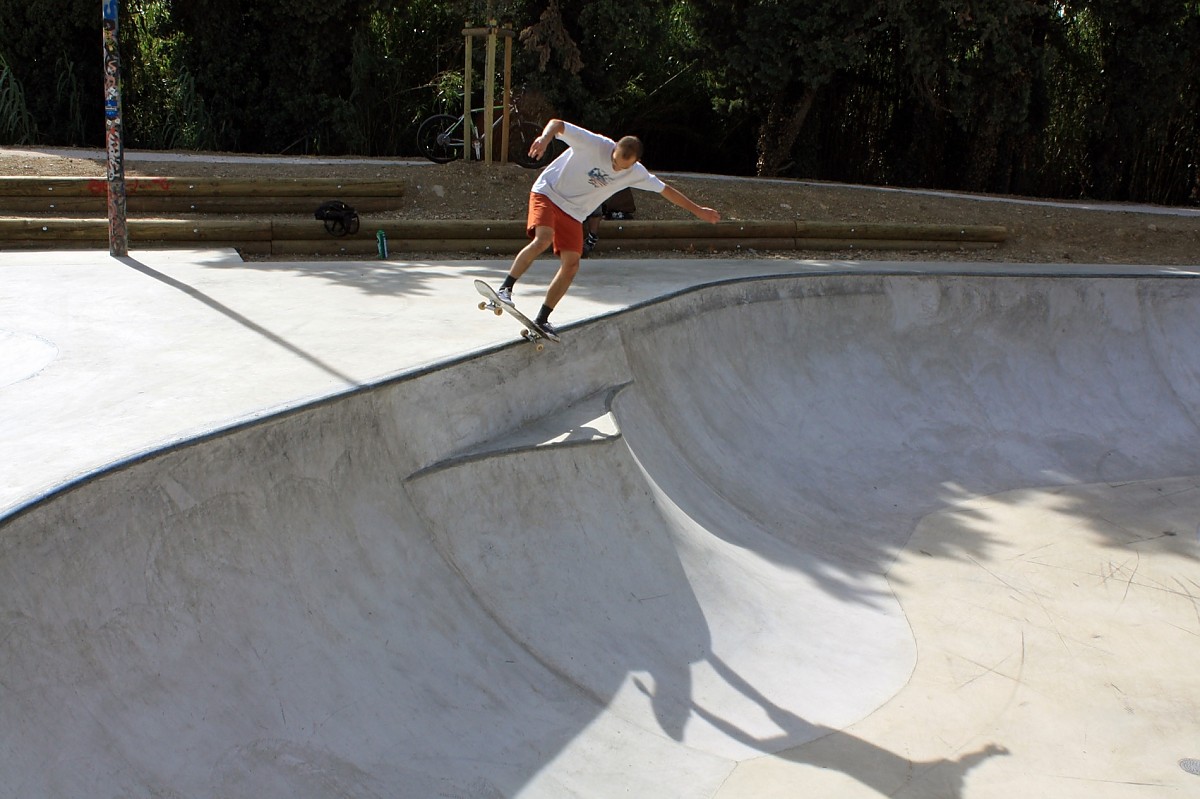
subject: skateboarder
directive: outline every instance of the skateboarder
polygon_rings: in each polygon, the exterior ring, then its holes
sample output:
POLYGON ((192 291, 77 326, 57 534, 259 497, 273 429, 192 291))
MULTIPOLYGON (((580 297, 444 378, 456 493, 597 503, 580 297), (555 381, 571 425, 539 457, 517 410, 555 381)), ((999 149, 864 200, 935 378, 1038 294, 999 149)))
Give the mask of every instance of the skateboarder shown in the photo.
POLYGON ((539 158, 556 136, 564 141, 569 147, 542 171, 532 187, 528 206, 527 233, 531 240, 515 257, 508 275, 497 294, 505 302, 512 304, 512 288, 537 257, 552 245, 560 260, 560 266, 547 291, 535 323, 552 334, 555 330, 547 318, 566 293, 579 268, 584 236, 582 223, 590 213, 612 195, 626 187, 655 192, 704 221, 715 224, 721 217, 714 209, 700 206, 652 174, 640 162, 643 144, 636 137, 628 136, 616 141, 559 119, 551 119, 531 145, 529 154, 539 158))

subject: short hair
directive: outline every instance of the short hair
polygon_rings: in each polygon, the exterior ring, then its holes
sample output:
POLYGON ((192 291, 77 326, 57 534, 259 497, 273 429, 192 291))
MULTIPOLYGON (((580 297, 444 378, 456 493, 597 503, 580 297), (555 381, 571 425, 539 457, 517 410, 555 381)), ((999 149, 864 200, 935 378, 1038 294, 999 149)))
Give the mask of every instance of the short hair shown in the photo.
POLYGON ((617 143, 616 149, 623 154, 633 154, 637 160, 641 160, 643 153, 643 145, 640 139, 634 136, 623 136, 617 143))

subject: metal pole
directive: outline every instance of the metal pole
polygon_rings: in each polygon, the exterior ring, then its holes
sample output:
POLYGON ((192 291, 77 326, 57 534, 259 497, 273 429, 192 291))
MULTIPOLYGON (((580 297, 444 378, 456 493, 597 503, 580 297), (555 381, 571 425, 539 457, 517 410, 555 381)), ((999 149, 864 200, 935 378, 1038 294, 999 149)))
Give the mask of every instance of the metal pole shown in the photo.
POLYGON ((118 24, 118 0, 103 0, 103 32, 106 139, 108 161, 107 176, 110 255, 117 257, 128 256, 128 234, 126 214, 126 192, 125 181, 121 99, 119 77, 118 24))

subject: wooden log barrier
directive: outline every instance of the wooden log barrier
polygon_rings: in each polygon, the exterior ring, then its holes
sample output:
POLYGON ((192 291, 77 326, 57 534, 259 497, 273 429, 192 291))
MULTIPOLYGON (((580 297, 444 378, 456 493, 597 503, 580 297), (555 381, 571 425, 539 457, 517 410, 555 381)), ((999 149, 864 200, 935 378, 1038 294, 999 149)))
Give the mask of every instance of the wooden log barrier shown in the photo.
MULTIPOLYGON (((283 178, 261 179, 182 177, 144 177, 128 179, 129 193, 146 195, 233 196, 312 196, 341 191, 351 191, 360 196, 392 196, 403 191, 403 184, 398 181, 386 179, 300 178, 283 178)), ((106 178, 0 176, 0 197, 12 197, 42 195, 60 195, 89 196, 106 194, 106 178)))
POLYGON ((759 220, 724 221, 712 224, 695 220, 668 221, 635 220, 601 221, 599 234, 602 241, 606 239, 670 239, 753 238, 790 239, 795 237, 796 222, 787 220, 781 221, 759 220))
MULTIPOLYGON (((931 224, 856 223, 814 223, 799 221, 745 220, 723 221, 716 224, 687 220, 630 220, 601 222, 600 241, 692 241, 720 239, 737 240, 774 240, 791 242, 793 247, 799 241, 857 240, 979 242, 1001 243, 1007 235, 1006 229, 998 226, 931 224)), ((389 239, 470 239, 525 238, 524 221, 460 220, 390 220, 383 224, 389 239)), ((277 232, 277 237, 295 237, 277 232)))
MULTIPOLYGON (((393 210, 401 206, 405 186, 397 180, 322 178, 242 179, 170 177, 127 178, 126 187, 129 211, 139 213, 311 213, 323 200, 340 199, 360 212, 393 210)), ((0 213, 105 213, 107 192, 106 178, 52 178, 0 176, 0 213)))
MULTIPOLYGON (((144 246, 183 246, 199 244, 229 246, 256 253, 373 255, 376 250, 376 230, 384 230, 391 252, 396 258, 407 252, 457 252, 508 256, 520 250, 527 241, 522 220, 375 220, 361 214, 358 233, 340 237, 329 234, 321 221, 306 215, 298 218, 236 219, 222 216, 191 219, 129 219, 130 240, 144 246)), ((1006 229, 994 226, 821 223, 759 220, 727 221, 712 225, 697 221, 633 221, 602 223, 597 252, 676 250, 685 252, 820 250, 946 250, 997 247, 1005 240, 1006 229)), ((0 248, 43 248, 101 246, 107 239, 107 220, 97 218, 35 217, 27 218, 0 218, 0 248)))
MULTIPOLYGON (((271 242, 271 226, 269 221, 225 219, 211 220, 147 219, 130 219, 128 223, 129 239, 134 242, 163 245, 203 244, 240 247, 242 243, 271 242)), ((31 218, 0 219, 0 248, 35 247, 49 249, 61 247, 99 246, 108 242, 108 225, 105 219, 56 218, 31 218)))
POLYGON ((793 249, 800 250, 818 250, 827 251, 850 250, 940 251, 975 250, 999 248, 1001 242, 962 240, 892 239, 868 239, 835 238, 831 239, 796 239, 793 249))
MULTIPOLYGON (((498 240, 525 238, 524 222, 512 220, 379 220, 374 222, 360 214, 360 228, 358 236, 369 238, 374 242, 377 229, 384 229, 389 241, 454 239, 475 240, 485 239, 498 240)), ((284 240, 318 238, 326 236, 322 222, 310 219, 302 220, 278 219, 273 222, 274 238, 284 240)))
POLYGON ((795 234, 798 239, 822 240, 827 239, 913 240, 928 241, 979 241, 1000 243, 1008 236, 1006 228, 999 226, 938 224, 918 223, 846 223, 797 221, 795 234))
POLYGON ((637 238, 626 236, 606 237, 602 236, 595 248, 596 253, 619 253, 625 251, 673 251, 702 253, 711 252, 732 252, 740 250, 774 251, 795 249, 795 238, 759 237, 707 236, 685 237, 641 237, 637 238))

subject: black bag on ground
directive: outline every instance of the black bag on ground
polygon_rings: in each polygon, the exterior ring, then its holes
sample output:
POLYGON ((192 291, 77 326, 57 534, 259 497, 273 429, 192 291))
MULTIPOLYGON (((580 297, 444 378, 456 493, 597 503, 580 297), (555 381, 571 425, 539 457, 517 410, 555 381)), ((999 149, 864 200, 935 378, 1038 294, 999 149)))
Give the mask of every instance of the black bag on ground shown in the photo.
POLYGON ((602 206, 604 218, 610 220, 633 219, 636 209, 632 189, 624 188, 605 201, 602 206))
POLYGON ((326 231, 335 236, 342 236, 356 233, 359 229, 359 218, 355 210, 344 202, 336 200, 331 200, 321 204, 315 211, 315 219, 323 221, 326 231))

